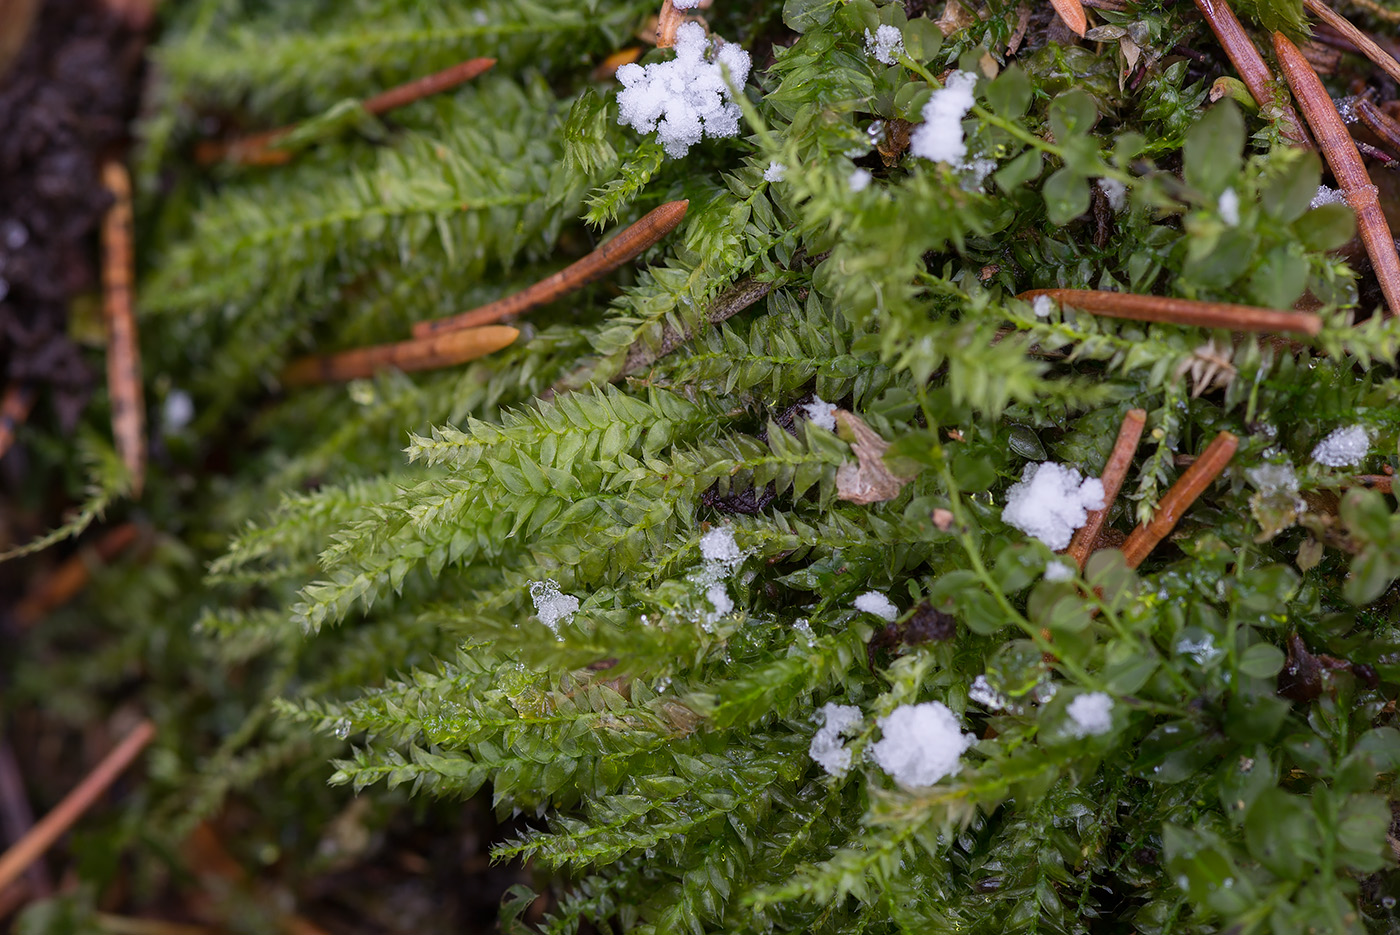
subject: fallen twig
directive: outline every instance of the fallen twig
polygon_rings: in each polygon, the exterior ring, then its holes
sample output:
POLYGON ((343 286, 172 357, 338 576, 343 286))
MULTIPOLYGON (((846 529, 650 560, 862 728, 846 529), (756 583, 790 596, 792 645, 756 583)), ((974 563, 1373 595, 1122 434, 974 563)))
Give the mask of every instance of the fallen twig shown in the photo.
MULTIPOLYGON (((476 58, 452 66, 446 69, 392 88, 361 102, 362 108, 371 115, 379 116, 427 97, 450 90, 478 76, 493 66, 497 60, 492 58, 476 58)), ((299 125, 291 125, 225 142, 207 141, 196 148, 196 161, 203 166, 222 161, 228 161, 246 165, 279 165, 290 161, 295 154, 290 150, 277 149, 276 145, 297 130, 299 125)))
POLYGON ((1369 36, 1321 0, 1303 0, 1305 7, 1355 45, 1363 54, 1395 80, 1400 81, 1400 63, 1369 36))
POLYGON ((0 856, 0 891, 12 883, 85 813, 102 794, 134 760, 155 736, 155 726, 150 720, 143 720, 51 811, 17 842, 0 856))
POLYGON ((1357 487, 1376 491, 1386 494, 1394 493, 1393 483, 1395 479, 1389 475, 1358 475, 1345 484, 1346 487, 1357 487))
POLYGON ((1087 30, 1087 20, 1084 8, 1080 0, 1050 0, 1052 6, 1061 20, 1069 29, 1082 38, 1087 30))
POLYGON ((372 376, 378 370, 390 368, 411 372, 449 367, 487 355, 510 345, 518 338, 520 331, 514 327, 495 325, 421 337, 402 342, 354 349, 332 354, 308 356, 292 363, 283 371, 282 382, 290 387, 345 381, 372 376))
POLYGON ((1233 456, 1238 446, 1238 437, 1222 430, 1207 447, 1196 461, 1188 467, 1163 497, 1151 520, 1138 526, 1129 536, 1122 549, 1128 567, 1137 568, 1159 542, 1170 533, 1185 512, 1223 470, 1233 456))
POLYGON ((9 385, 0 403, 0 458, 4 457, 12 444, 18 427, 24 423, 30 412, 37 395, 31 384, 16 382, 9 385))
POLYGON ((1377 187, 1371 181, 1354 143, 1324 86, 1297 48, 1286 36, 1277 31, 1273 33, 1274 48, 1284 75, 1325 157, 1356 216, 1358 231, 1372 263, 1387 304, 1386 314, 1393 315, 1400 311, 1400 262, 1390 230, 1379 203, 1377 187))
POLYGON ((102 167, 102 182, 115 199, 102 222, 102 269, 104 318, 107 332, 107 371, 113 430, 116 447, 131 476, 132 496, 139 498, 144 482, 146 449, 145 442, 145 419, 139 343, 133 305, 134 268, 131 181, 125 165, 116 160, 107 160, 102 167))
POLYGON ((1312 313, 1274 310, 1226 303, 1218 303, 1167 297, 1090 290, 1040 289, 1021 293, 1017 297, 1028 302, 1043 295, 1063 304, 1097 315, 1143 321, 1160 322, 1241 331, 1302 333, 1311 336, 1318 334, 1322 327, 1322 318, 1312 313))
POLYGON ((18 627, 24 629, 33 625, 53 611, 71 601, 89 582, 94 567, 110 563, 135 542, 139 534, 139 527, 133 523, 125 523, 106 532, 91 549, 85 547, 33 583, 26 594, 14 607, 13 616, 18 627))
POLYGON ((1280 122, 1283 135, 1300 145, 1309 146, 1309 139, 1296 112, 1286 101, 1276 100, 1273 75, 1226 0, 1195 0, 1196 5, 1208 23, 1244 83, 1260 107, 1278 104, 1280 111, 1280 122))
POLYGON ((1141 409, 1132 409, 1125 416, 1121 424, 1119 433, 1101 475, 1104 492, 1104 505, 1101 509, 1089 511, 1086 524, 1076 531, 1065 554, 1074 560, 1081 571, 1094 548, 1104 524, 1126 477, 1145 426, 1146 412, 1141 409))
POLYGON ((663 204, 626 228, 596 250, 560 271, 516 293, 476 309, 456 315, 415 324, 412 330, 413 335, 420 338, 464 328, 493 324, 549 303, 600 278, 639 255, 659 241, 677 226, 685 216, 689 202, 682 200, 663 204))
POLYGON ((1365 97, 1356 99, 1353 109, 1358 118, 1384 143, 1400 154, 1400 124, 1365 97))

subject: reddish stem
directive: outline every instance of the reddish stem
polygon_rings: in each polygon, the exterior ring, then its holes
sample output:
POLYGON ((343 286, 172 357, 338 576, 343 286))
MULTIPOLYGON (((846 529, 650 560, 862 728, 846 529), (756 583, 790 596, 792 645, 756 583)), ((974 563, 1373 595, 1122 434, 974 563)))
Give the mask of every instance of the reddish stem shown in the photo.
POLYGON ((1147 413, 1142 409, 1132 409, 1124 417, 1116 440, 1101 476, 1104 492, 1104 505, 1101 509, 1089 511, 1085 525, 1076 531, 1066 552, 1068 556, 1074 560, 1081 571, 1094 547, 1125 479, 1143 432, 1147 413))

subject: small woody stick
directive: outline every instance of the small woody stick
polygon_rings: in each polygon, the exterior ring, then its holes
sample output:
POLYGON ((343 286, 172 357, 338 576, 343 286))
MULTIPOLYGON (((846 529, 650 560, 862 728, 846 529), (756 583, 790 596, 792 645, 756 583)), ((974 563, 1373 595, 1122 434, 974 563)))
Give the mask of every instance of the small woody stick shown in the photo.
POLYGON ((90 549, 86 547, 64 561, 50 572, 37 580, 14 608, 14 619, 20 629, 28 628, 56 609, 71 601, 90 580, 94 563, 104 565, 111 562, 136 541, 140 529, 133 523, 126 523, 110 530, 90 549))
POLYGON ((1400 124, 1366 98, 1357 98, 1354 107, 1355 113, 1370 130, 1383 142, 1394 149, 1400 152, 1400 124))
POLYGON ((1352 42, 1363 54, 1395 80, 1400 81, 1400 63, 1360 29, 1321 0, 1304 0, 1304 5, 1320 19, 1352 42))
POLYGON ((1142 409, 1132 409, 1125 416, 1120 426, 1120 430, 1101 477, 1104 490, 1104 505, 1101 509, 1089 511, 1086 524, 1076 531, 1065 554, 1074 560, 1081 571, 1094 547, 1095 543, 1125 479, 1145 426, 1146 412, 1142 409))
POLYGON ((1238 437, 1222 430, 1207 447, 1196 461, 1189 466, 1162 499, 1152 519, 1136 528, 1124 544, 1123 551, 1127 567, 1137 568, 1159 542, 1170 533, 1184 513, 1225 468, 1238 447, 1238 437))
POLYGON ((1379 203, 1377 187, 1371 181, 1355 145, 1333 103, 1317 75, 1294 44, 1280 32, 1273 32, 1273 43, 1283 74, 1317 139, 1324 156, 1345 193, 1347 202, 1355 212, 1359 234, 1373 265, 1387 305, 1386 315, 1395 315, 1400 309, 1400 260, 1389 228, 1379 203))
POLYGON ((1262 107, 1277 103, 1281 105, 1280 123, 1283 135, 1302 146, 1310 146, 1309 141, 1296 112, 1285 102, 1276 102, 1273 90, 1273 75, 1230 7, 1227 0, 1195 0, 1196 4, 1256 102, 1262 107))
POLYGON ((407 372, 444 368, 481 357, 508 346, 516 340, 520 332, 516 328, 500 325, 456 331, 390 344, 355 349, 333 354, 306 357, 289 364, 282 376, 282 382, 290 387, 345 381, 372 376, 378 370, 392 368, 407 372))
POLYGON ((416 323, 411 331, 416 338, 471 327, 493 324, 551 302, 604 276, 647 250, 680 224, 688 208, 688 199, 663 204, 626 228, 596 250, 562 270, 521 291, 476 309, 453 316, 416 323))
POLYGON ((144 484, 145 466, 145 417, 139 344, 133 306, 134 270, 131 189, 130 177, 124 165, 117 160, 107 160, 102 167, 103 184, 116 198, 102 222, 102 268, 104 315, 107 332, 107 374, 114 436, 117 448, 131 476, 131 489, 134 497, 139 497, 144 484))
POLYGON ((4 456, 12 444, 17 429, 26 420, 36 398, 34 388, 27 383, 15 382, 9 386, 0 402, 0 459, 4 456))
POLYGON ((1313 313, 1265 309, 1249 306, 1165 297, 1091 290, 1045 289, 1025 291, 1016 297, 1029 302, 1044 294, 1057 302, 1097 315, 1138 320, 1254 332, 1295 332, 1312 336, 1321 332, 1322 319, 1313 313))
POLYGON ((1081 38, 1085 35, 1087 28, 1087 20, 1084 8, 1080 0, 1051 0, 1051 4, 1059 17, 1068 28, 1081 38))
MULTIPOLYGON (((466 61, 435 73, 395 87, 363 101, 361 105, 371 115, 378 116, 426 97, 447 91, 476 77, 492 67, 498 60, 491 58, 478 58, 466 61)), ((280 141, 294 132, 298 126, 292 125, 224 142, 207 141, 197 148, 196 159, 199 164, 206 165, 225 160, 245 165, 280 165, 290 161, 295 153, 272 148, 280 141)))
POLYGON ((0 857, 0 891, 12 883, 86 812, 150 742, 155 737, 155 725, 147 719, 139 724, 50 812, 0 857))

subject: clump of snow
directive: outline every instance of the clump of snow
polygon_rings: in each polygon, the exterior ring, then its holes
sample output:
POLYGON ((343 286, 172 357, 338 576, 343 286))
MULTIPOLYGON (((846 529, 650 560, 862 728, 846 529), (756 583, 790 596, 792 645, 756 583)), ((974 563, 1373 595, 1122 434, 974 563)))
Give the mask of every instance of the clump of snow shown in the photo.
POLYGON ((1080 738, 1104 734, 1112 728, 1111 714, 1114 704, 1112 698, 1104 692, 1093 692, 1076 696, 1067 707, 1067 713, 1071 722, 1069 730, 1074 737, 1080 738))
POLYGON ((195 409, 192 398, 188 392, 178 389, 174 389, 166 396, 162 410, 162 425, 166 434, 176 434, 190 424, 194 417, 195 409))
POLYGON ((735 606, 725 582, 741 565, 747 553, 740 549, 735 539, 732 527, 721 526, 711 529, 702 536, 699 543, 703 560, 702 566, 692 571, 687 577, 702 592, 713 609, 703 614, 700 621, 707 630, 721 617, 732 612, 735 606))
POLYGON ((1367 455, 1370 445, 1370 438, 1367 429, 1361 425, 1353 425, 1334 430, 1313 448, 1311 456, 1316 463, 1332 467, 1343 467, 1357 464, 1367 455))
POLYGON ((1044 577, 1046 581, 1055 582, 1064 581, 1072 579, 1076 572, 1076 568, 1071 564, 1055 560, 1048 563, 1045 568, 1044 577))
POLYGON ((1299 482, 1291 461, 1285 461, 1281 463, 1268 463, 1247 469, 1245 473, 1250 482, 1261 492, 1266 494, 1283 493, 1297 493, 1299 489, 1299 482))
POLYGON ((712 529, 703 535, 700 540, 701 553, 706 563, 724 566, 726 571, 731 571, 743 560, 744 554, 737 544, 731 526, 721 526, 712 529))
POLYGON ((950 709, 938 701, 919 704, 902 706, 878 721, 884 738, 871 746, 871 754, 875 762, 898 782, 907 786, 928 786, 959 771, 961 755, 976 741, 971 733, 962 733, 957 718, 950 709))
POLYGON ((561 593, 556 581, 552 580, 530 583, 529 592, 535 607, 538 618, 558 636, 560 623, 569 621, 574 613, 579 609, 580 603, 579 598, 561 593))
POLYGON ((912 132, 910 139, 910 153, 932 161, 960 165, 968 154, 963 135, 962 121, 975 102, 973 92, 977 77, 973 72, 955 71, 948 76, 944 88, 933 92, 922 113, 925 122, 912 132))
POLYGON ((724 76, 725 68, 735 87, 742 88, 747 81, 751 65, 749 53, 733 43, 721 43, 713 54, 713 61, 707 60, 706 54, 712 44, 706 37, 704 28, 696 23, 684 23, 677 29, 674 60, 643 66, 633 63, 621 66, 615 75, 624 88, 618 93, 619 123, 631 126, 641 132, 656 132, 668 155, 679 159, 704 137, 732 137, 738 134, 740 112, 724 76))
POLYGON ((974 680, 969 688, 969 698, 973 701, 979 703, 989 710, 1000 710, 1007 707, 1008 701, 1005 695, 991 686, 985 675, 978 675, 974 680))
POLYGON ((776 160, 772 160, 766 170, 763 177, 765 181, 772 182, 781 182, 785 179, 786 166, 776 160))
POLYGON ((672 0, 672 4, 675 9, 680 10, 692 9, 700 5, 703 0, 672 0))
POLYGON ((1048 317, 1051 313, 1054 307, 1054 303, 1050 296, 1044 294, 1035 297, 1032 304, 1034 314, 1038 317, 1048 317))
POLYGON ((726 585, 722 582, 716 582, 709 587, 706 593, 706 597, 713 607, 716 616, 723 616, 733 611, 734 603, 728 592, 726 585))
POLYGON ((1326 204, 1341 203, 1345 203, 1345 193, 1338 189, 1334 189, 1324 185, 1320 185, 1316 193, 1310 202, 1309 208, 1316 208, 1326 204))
POLYGON ((1103 485, 1098 478, 1083 478, 1078 470, 1052 462, 1026 464, 1021 480, 1007 490, 1002 521, 1042 541, 1053 550, 1060 550, 1068 546, 1074 531, 1086 523, 1088 509, 1101 509, 1104 505, 1103 485))
POLYGON ((1127 189, 1126 184, 1116 179, 1101 178, 1097 181, 1097 185, 1107 198, 1110 208, 1115 212, 1121 212, 1126 206, 1126 195, 1127 189))
POLYGON ((868 29, 864 31, 866 52, 879 62, 886 65, 893 65, 905 51, 900 30, 896 27, 891 25, 880 25, 873 35, 868 29))
POLYGON ((855 608, 860 611, 872 614, 887 621, 893 621, 898 617, 899 611, 886 595, 876 591, 869 591, 857 597, 854 603, 855 608))
POLYGON ((836 431, 835 405, 827 402, 814 395, 813 402, 805 404, 802 407, 809 421, 818 426, 832 432, 836 431))
POLYGON ((1238 226, 1240 219, 1240 204, 1238 195, 1233 188, 1228 188, 1219 196, 1217 207, 1222 220, 1228 226, 1238 226))
POLYGON ((840 737, 858 727, 861 721, 861 714, 858 707, 851 705, 841 705, 829 702, 818 713, 825 723, 814 734, 809 747, 809 754, 827 773, 838 777, 844 775, 851 765, 851 752, 841 741, 840 737))
POLYGON ((869 185, 873 178, 872 173, 865 169, 857 167, 849 174, 848 181, 849 190, 853 192, 860 192, 866 189, 869 185))

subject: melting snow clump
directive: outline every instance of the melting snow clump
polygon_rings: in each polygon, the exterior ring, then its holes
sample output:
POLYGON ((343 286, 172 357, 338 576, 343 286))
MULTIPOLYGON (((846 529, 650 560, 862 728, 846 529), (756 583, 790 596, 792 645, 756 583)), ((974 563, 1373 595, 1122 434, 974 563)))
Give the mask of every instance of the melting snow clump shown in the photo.
POLYGON ((1097 182, 1097 186, 1106 195, 1110 208, 1115 212, 1121 212, 1126 206, 1126 184, 1118 180, 1106 178, 1100 178, 1097 182))
POLYGON ((960 756, 976 741, 972 734, 961 732, 958 720, 951 710, 939 701, 902 706, 878 721, 884 738, 871 747, 871 754, 876 763, 900 783, 907 786, 928 786, 960 771, 960 756))
POLYGON ((822 400, 819 396, 813 396, 813 402, 805 404, 802 407, 809 421, 822 428, 832 432, 836 431, 835 405, 822 400))
POLYGON ((740 111, 723 76, 725 67, 735 87, 742 88, 747 81, 751 65, 749 53, 733 43, 720 44, 711 62, 706 59, 706 51, 711 45, 702 26, 696 23, 685 23, 677 29, 674 60, 643 66, 633 63, 621 66, 615 75, 624 88, 618 94, 619 122, 646 133, 655 131, 668 156, 681 157, 704 137, 732 137, 738 134, 740 111))
POLYGON ((764 174, 764 180, 770 182, 780 182, 784 180, 785 176, 786 166, 772 159, 764 174))
POLYGON ((1079 738, 1103 734, 1109 731, 1112 726, 1111 712, 1114 704, 1112 699, 1108 694, 1101 692, 1093 692, 1076 696, 1068 705, 1067 710, 1071 723, 1069 728, 1072 735, 1079 738))
POLYGON ((1222 219, 1227 226, 1237 226, 1240 220, 1239 209, 1239 197, 1233 188, 1227 188, 1219 197, 1217 206, 1222 219))
POLYGON ((1048 317, 1051 313, 1055 304, 1049 295, 1040 295, 1035 297, 1032 304, 1034 314, 1038 317, 1048 317))
POLYGON ((1008 488, 1002 521, 1038 539, 1055 551, 1068 547, 1074 531, 1086 523, 1088 510, 1102 508, 1104 504, 1103 484, 1096 478, 1084 479, 1078 470, 1052 462, 1026 464, 1021 481, 1008 488))
POLYGON ((722 616, 731 612, 734 608, 733 600, 728 593, 726 585, 722 582, 716 582, 709 587, 706 593, 707 598, 713 607, 716 616, 722 616))
POLYGON ((932 161, 960 165, 968 154, 963 135, 962 121, 975 102, 973 92, 977 77, 973 72, 955 71, 948 76, 944 88, 934 91, 922 112, 924 123, 914 130, 910 139, 910 153, 932 161))
POLYGON ((581 603, 577 597, 561 593, 556 582, 551 580, 540 582, 532 582, 529 588, 530 594, 540 620, 558 636, 560 622, 567 622, 578 609, 581 603))
POLYGON ((1336 429, 1314 447, 1310 456, 1316 463, 1331 467, 1344 467, 1354 465, 1361 461, 1369 451, 1370 443, 1369 433, 1363 425, 1353 425, 1347 427, 1336 429))
POLYGON ((861 713, 857 706, 828 703, 817 713, 824 719, 824 725, 815 732, 809 747, 809 755, 829 774, 840 777, 848 770, 851 762, 851 751, 842 744, 840 737, 858 727, 861 721, 861 713))
POLYGON ((724 566, 725 570, 731 571, 744 559, 744 554, 739 548, 733 534, 732 528, 728 526, 720 526, 712 529, 703 535, 700 541, 701 552, 706 563, 724 566))
POLYGON ((1076 570, 1072 565, 1058 560, 1048 562, 1045 568, 1044 575, 1045 580, 1053 582, 1065 581, 1073 578, 1076 570))
POLYGON ((872 180, 872 175, 868 170, 861 168, 855 168, 848 177, 848 183, 850 191, 855 192, 859 192, 865 190, 869 185, 872 180))
POLYGON ((875 591, 871 591, 858 596, 855 600, 854 605, 857 610, 875 615, 887 621, 894 621, 899 613, 897 608, 885 595, 875 591))
POLYGON ((896 27, 891 25, 881 25, 873 35, 868 29, 864 32, 866 52, 882 64, 891 65, 896 63, 899 55, 905 51, 900 30, 896 27))
POLYGON ((1333 189, 1325 185, 1320 185, 1309 206, 1311 208, 1316 208, 1326 204, 1341 203, 1345 203, 1345 193, 1338 189, 1333 189))
POLYGON ((971 684, 968 694, 971 700, 980 704, 989 710, 999 710, 1005 708, 1008 700, 1002 693, 991 686, 985 675, 978 675, 971 684))

